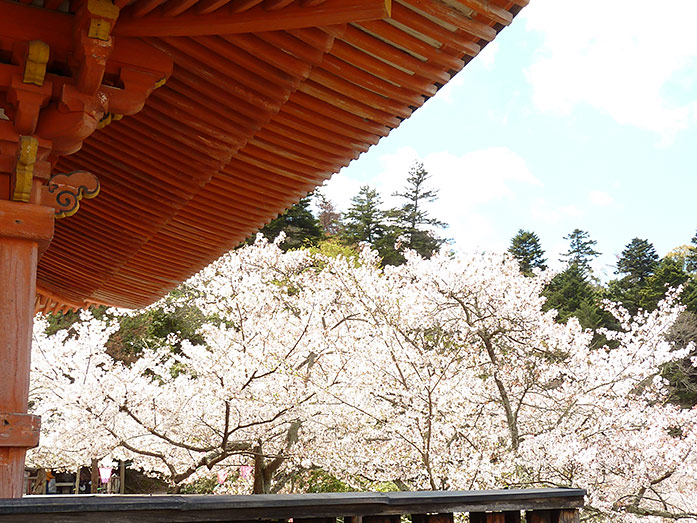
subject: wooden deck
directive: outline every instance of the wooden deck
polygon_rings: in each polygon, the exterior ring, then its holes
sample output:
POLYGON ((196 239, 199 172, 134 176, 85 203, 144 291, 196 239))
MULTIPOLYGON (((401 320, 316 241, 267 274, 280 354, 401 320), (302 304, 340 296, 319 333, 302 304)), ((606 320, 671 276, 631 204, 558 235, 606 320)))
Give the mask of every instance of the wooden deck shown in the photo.
POLYGON ((335 523, 338 517, 345 523, 400 523, 401 516, 410 515, 413 523, 453 523, 453 513, 469 513, 470 523, 520 523, 523 512, 528 523, 578 523, 578 509, 583 506, 585 491, 578 489, 527 489, 522 490, 407 492, 377 493, 373 492, 278 495, 230 496, 196 495, 128 495, 30 496, 19 499, 0 499, 0 521, 26 522, 49 521, 54 522, 128 522, 132 521, 159 522, 223 521, 230 522, 257 521, 288 521, 291 517, 294 523, 335 523))

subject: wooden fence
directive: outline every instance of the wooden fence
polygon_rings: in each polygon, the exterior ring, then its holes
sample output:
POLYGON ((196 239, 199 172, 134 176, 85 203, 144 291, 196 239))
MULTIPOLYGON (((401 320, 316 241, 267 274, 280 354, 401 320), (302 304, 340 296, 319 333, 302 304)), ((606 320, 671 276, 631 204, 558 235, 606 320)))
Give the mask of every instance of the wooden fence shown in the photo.
POLYGON ((280 495, 227 496, 205 495, 131 495, 29 496, 19 499, 0 499, 0 521, 27 522, 143 522, 261 522, 265 521, 303 523, 400 523, 406 515, 414 523, 454 523, 454 513, 468 513, 469 523, 520 523, 523 516, 527 523, 575 523, 579 521, 578 510, 583 504, 585 491, 577 489, 527 489, 521 490, 406 492, 376 493, 372 492, 280 495))

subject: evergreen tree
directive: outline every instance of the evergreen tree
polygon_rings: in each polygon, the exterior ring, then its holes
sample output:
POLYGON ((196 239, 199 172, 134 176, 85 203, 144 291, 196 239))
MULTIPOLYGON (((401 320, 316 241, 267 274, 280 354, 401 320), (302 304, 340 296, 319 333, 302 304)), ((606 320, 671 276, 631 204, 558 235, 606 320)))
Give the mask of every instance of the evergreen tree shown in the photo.
POLYGON ((385 213, 381 208, 382 202, 379 192, 367 185, 360 187, 359 194, 352 198, 350 208, 345 214, 342 235, 342 239, 350 244, 357 244, 361 242, 366 242, 374 246, 384 237, 387 227, 385 213))
MULTIPOLYGON (((593 285, 586 271, 576 263, 571 263, 567 269, 555 276, 542 293, 547 299, 543 307, 545 311, 552 309, 558 310, 557 321, 563 323, 572 317, 576 317, 583 328, 595 330, 601 328, 614 328, 616 323, 612 315, 603 309, 599 304, 601 295, 600 289, 593 285)), ((593 347, 600 347, 608 342, 603 335, 596 333, 593 342, 593 347)))
POLYGON ((404 199, 405 203, 400 207, 390 211, 390 217, 393 223, 392 237, 396 240, 401 240, 403 247, 415 250, 424 257, 429 257, 435 251, 439 250, 446 240, 438 237, 431 231, 435 228, 446 228, 446 224, 430 216, 426 208, 426 204, 436 201, 438 197, 438 190, 429 189, 426 184, 430 177, 422 163, 417 162, 410 168, 406 184, 402 192, 395 192, 393 195, 404 199))
POLYGON ((567 269, 557 275, 552 279, 543 293, 547 300, 544 306, 544 310, 556 309, 558 313, 558 321, 565 322, 572 316, 578 317, 583 315, 585 321, 581 323, 584 328, 595 328, 601 325, 595 320, 601 314, 596 304, 598 297, 594 287, 589 281, 586 273, 581 266, 576 263, 571 263, 567 269), (583 314, 578 313, 583 308, 583 314), (590 309, 595 309, 592 313, 590 309))
MULTIPOLYGON (((283 231, 287 236, 281 247, 284 251, 314 245, 323 238, 323 234, 320 224, 318 220, 309 209, 311 196, 312 195, 308 195, 263 227, 260 231, 266 238, 272 241, 283 231)), ((247 239, 247 243, 253 243, 254 237, 247 239)))
POLYGON ((672 257, 666 256, 659 263, 654 273, 646 281, 646 285, 640 290, 639 303, 640 307, 649 311, 655 310, 659 301, 663 298, 668 290, 683 285, 683 291, 681 296, 681 300, 685 305, 689 311, 697 312, 697 282, 684 270, 682 260, 672 257))
POLYGON ((542 270, 546 269, 546 260, 544 257, 544 252, 541 246, 539 237, 533 232, 520 229, 512 239, 508 250, 517 260, 519 264, 521 272, 526 275, 532 275, 533 269, 538 268, 542 270))
POLYGON ((617 265, 616 274, 625 274, 627 279, 634 284, 643 284, 646 279, 653 273, 657 266, 658 256, 653 245, 647 240, 634 238, 624 249, 618 261, 617 265))
POLYGON ((562 255, 560 261, 568 263, 570 266, 575 264, 582 270, 585 275, 591 273, 590 263, 592 259, 600 255, 594 248, 597 242, 590 239, 588 232, 579 229, 575 229, 569 234, 563 238, 569 240, 570 245, 567 253, 562 255))
MULTIPOLYGON (((184 284, 169 293, 158 306, 143 309, 131 315, 117 315, 109 308, 104 306, 90 307, 90 312, 95 318, 107 320, 119 316, 119 329, 110 336, 106 344, 107 352, 112 358, 128 363, 136 361, 148 348, 168 345, 175 353, 181 350, 181 341, 186 340, 194 344, 201 344, 206 342, 199 331, 204 322, 209 321, 218 322, 217 318, 205 317, 193 302, 197 295, 195 290, 184 284), (170 343, 169 334, 177 334, 177 341, 170 343), (182 296, 191 300, 181 300, 182 296)), ((47 314, 48 327, 45 332, 50 335, 60 330, 67 330, 70 337, 76 334, 72 326, 80 320, 80 311, 69 311, 65 313, 59 312, 47 314)))
POLYGON ((613 301, 621 303, 630 313, 635 314, 641 306, 641 292, 646 286, 646 282, 653 273, 658 265, 658 256, 653 245, 645 239, 634 238, 624 249, 618 261, 615 274, 625 275, 619 279, 610 281, 608 285, 608 297, 613 301))
POLYGON ((628 277, 621 278, 609 281, 606 292, 606 297, 611 301, 619 303, 631 314, 636 314, 640 307, 641 298, 640 291, 646 286, 633 283, 628 277))

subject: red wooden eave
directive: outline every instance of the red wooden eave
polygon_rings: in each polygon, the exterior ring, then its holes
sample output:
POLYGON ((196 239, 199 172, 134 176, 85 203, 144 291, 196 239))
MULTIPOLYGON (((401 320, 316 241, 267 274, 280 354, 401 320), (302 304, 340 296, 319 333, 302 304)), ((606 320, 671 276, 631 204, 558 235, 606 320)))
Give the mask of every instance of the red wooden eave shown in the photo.
MULTIPOLYGON (((119 53, 132 59, 137 45, 173 60, 173 71, 166 84, 151 94, 140 112, 113 122, 89 136, 77 153, 59 157, 53 172, 88 170, 97 175, 102 186, 99 198, 83 202, 77 215, 57 222, 52 243, 39 262, 37 309, 46 311, 97 304, 136 307, 148 305, 238 243, 361 154, 405 120, 481 50, 516 15, 527 0, 167 0, 115 0, 121 11, 113 31, 115 48, 104 78, 119 74, 119 53)), ((0 0, 0 38, 26 38, 29 30, 49 44, 55 64, 70 61, 71 43, 61 39, 57 29, 74 23, 70 2, 43 0, 43 7, 0 0)), ((136 53, 144 63, 154 60, 145 53, 136 53)))

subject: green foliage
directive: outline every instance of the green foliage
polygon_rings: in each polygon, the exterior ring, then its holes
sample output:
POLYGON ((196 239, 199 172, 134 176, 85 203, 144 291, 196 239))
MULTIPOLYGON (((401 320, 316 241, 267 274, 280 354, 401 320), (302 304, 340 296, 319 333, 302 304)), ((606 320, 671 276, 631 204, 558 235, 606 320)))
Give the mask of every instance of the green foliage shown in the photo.
POLYGON ((684 408, 690 408, 697 405, 697 368, 692 365, 691 358, 697 357, 697 314, 685 311, 671 328, 668 339, 677 350, 687 347, 690 343, 694 344, 691 353, 681 361, 672 362, 664 366, 661 375, 669 381, 670 400, 684 408))
POLYGON ((546 261, 539 237, 533 232, 520 229, 512 239, 508 250, 518 261, 522 273, 529 276, 533 274, 533 269, 537 268, 542 270, 546 269, 546 261))
POLYGON ((427 188, 427 181, 431 178, 422 163, 417 162, 410 168, 405 186, 402 192, 397 192, 393 195, 405 200, 401 207, 391 210, 389 216, 392 222, 392 228, 390 236, 396 240, 402 242, 403 247, 414 250, 424 257, 428 258, 444 244, 446 240, 437 236, 431 231, 435 228, 446 228, 446 224, 430 216, 426 208, 426 204, 437 201, 439 191, 427 188))
POLYGON ((187 340, 194 344, 203 344, 204 340, 197 331, 205 321, 212 320, 205 317, 197 307, 178 298, 189 291, 181 286, 167 297, 162 307, 146 309, 136 315, 120 318, 120 329, 112 335, 107 344, 108 353, 114 358, 127 362, 133 361, 145 350, 154 346, 170 345, 172 350, 177 351, 181 349, 181 341, 187 340), (172 344, 168 340, 170 334, 176 334, 176 340, 172 344))
POLYGON ((182 486, 179 492, 182 494, 213 494, 216 487, 218 485, 217 476, 204 476, 191 483, 182 485, 182 486))
POLYGON ((642 284, 656 269, 658 258, 653 244, 644 239, 634 238, 624 249, 618 261, 617 265, 616 274, 624 274, 626 279, 630 282, 636 284, 642 284))
POLYGON ((79 321, 80 317, 80 312, 71 310, 64 313, 59 312, 46 314, 46 319, 48 323, 48 326, 45 333, 50 336, 61 330, 69 330, 73 324, 79 321))
POLYGON ((404 190, 393 194, 406 201, 399 207, 385 212, 382 208, 382 200, 378 192, 369 186, 362 186, 358 194, 352 200, 351 206, 343 217, 340 235, 343 242, 349 245, 357 245, 363 242, 370 244, 380 254, 383 265, 398 265, 404 263, 405 259, 401 252, 404 249, 412 249, 425 257, 430 257, 433 252, 438 250, 446 241, 432 233, 434 228, 443 228, 447 225, 430 216, 425 205, 434 202, 437 198, 437 190, 427 189, 426 184, 430 177, 421 163, 417 163, 410 169, 404 190))
MULTIPOLYGON (((273 241, 282 231, 286 234, 286 238, 280 247, 285 251, 302 247, 307 247, 315 244, 324 237, 322 229, 318 220, 312 213, 309 208, 311 196, 307 196, 263 227, 260 231, 269 241, 273 241)), ((245 242, 249 244, 254 242, 254 238, 250 238, 245 242)))
POLYGON ((687 254, 686 259, 686 268, 689 272, 693 273, 697 273, 697 232, 691 240, 691 245, 687 254))
POLYGON ((646 284, 639 285, 628 278, 620 278, 622 279, 611 280, 608 284, 606 294, 608 299, 614 302, 620 303, 625 308, 632 314, 636 314, 640 307, 640 291, 646 284))
MULTIPOLYGON (((583 328, 595 330, 601 328, 613 328, 616 324, 614 317, 600 306, 601 291, 589 281, 589 277, 578 264, 572 263, 566 270, 555 276, 543 291, 546 301, 543 307, 544 310, 556 309, 558 313, 557 321, 564 323, 571 317, 576 317, 583 328)), ((606 341, 602 335, 596 334, 592 345, 596 347, 603 345, 606 341)))
POLYGON ((642 292, 644 292, 648 282, 658 266, 658 257, 652 244, 646 240, 634 238, 625 248, 618 260, 616 274, 624 274, 622 278, 610 281, 608 285, 608 298, 623 305, 631 314, 635 314, 642 306, 642 292))
POLYGON ((343 257, 349 260, 353 260, 356 265, 358 264, 359 253, 351 246, 342 243, 336 239, 330 238, 319 242, 314 246, 308 249, 312 255, 319 255, 331 258, 343 257))
POLYGON ((588 232, 578 229, 574 229, 571 233, 563 238, 569 240, 569 248, 567 253, 563 254, 560 260, 569 264, 569 266, 576 265, 582 270, 584 274, 591 274, 590 261, 601 254, 593 248, 598 243, 590 238, 588 232))
POLYGON ((383 264, 397 265, 404 262, 404 257, 395 247, 397 231, 387 223, 388 213, 382 210, 382 200, 377 190, 366 185, 361 187, 358 195, 352 198, 352 203, 343 220, 343 228, 341 232, 342 241, 351 246, 356 246, 362 243, 368 243, 378 252, 382 259, 383 264))
POLYGON ((685 285, 682 298, 691 311, 697 304, 695 298, 695 292, 697 292, 695 280, 684 270, 681 260, 671 257, 666 257, 661 260, 656 269, 654 274, 647 278, 645 284, 639 292, 639 306, 644 309, 650 311, 655 310, 659 301, 662 300, 666 292, 671 288, 675 288, 681 285, 685 285))
POLYGON ((351 486, 330 474, 324 470, 318 468, 310 470, 305 473, 300 475, 299 479, 296 485, 301 492, 308 493, 341 492, 351 492, 355 490, 351 486))
MULTIPOLYGON (((197 307, 186 300, 193 297, 192 290, 181 286, 169 294, 159 307, 144 309, 133 316, 119 316, 119 329, 111 335, 106 345, 108 353, 115 359, 129 363, 137 359, 142 352, 150 347, 169 345, 174 352, 180 350, 182 341, 187 340, 194 344, 201 344, 205 341, 197 332, 204 322, 218 320, 205 317, 197 307), (170 334, 175 334, 175 340, 170 344, 170 334)), ((70 326, 79 320, 80 313, 72 311, 64 314, 58 313, 46 315, 49 326, 46 331, 50 336, 59 330, 67 329, 70 333, 70 326)), ((97 319, 109 320, 114 318, 107 307, 92 307, 89 312, 97 319)))
POLYGON ((358 195, 352 198, 350 207, 344 217, 344 224, 341 237, 348 243, 354 245, 365 242, 374 246, 385 234, 387 227, 385 213, 381 208, 382 200, 378 191, 365 184, 360 189, 358 195))
MULTIPOLYGON (((590 304, 594 304, 598 297, 593 286, 590 283, 581 267, 577 263, 572 263, 566 270, 556 275, 547 286, 543 293, 547 300, 544 306, 544 310, 556 309, 558 313, 558 320, 565 323, 571 316, 576 316, 581 307, 582 303, 590 304)), ((596 325, 590 324, 582 324, 584 328, 592 328, 596 325)))

